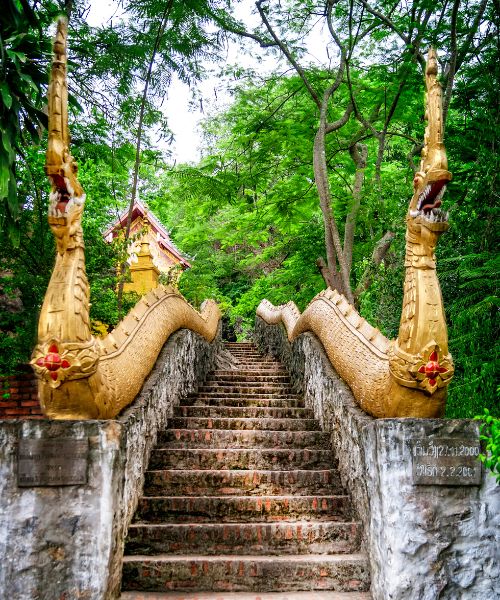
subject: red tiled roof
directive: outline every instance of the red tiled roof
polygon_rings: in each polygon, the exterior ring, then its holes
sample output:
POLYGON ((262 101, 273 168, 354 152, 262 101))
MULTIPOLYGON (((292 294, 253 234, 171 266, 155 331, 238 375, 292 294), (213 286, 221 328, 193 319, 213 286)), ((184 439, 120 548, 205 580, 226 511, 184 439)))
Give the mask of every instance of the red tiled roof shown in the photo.
MULTIPOLYGON (((169 252, 178 259, 184 268, 190 268, 191 264, 180 252, 170 239, 168 231, 152 212, 147 209, 140 201, 135 201, 132 214, 132 222, 138 217, 144 217, 146 216, 151 225, 151 229, 160 236, 158 243, 161 247, 169 252)), ((121 214, 118 220, 103 233, 106 239, 111 233, 115 238, 118 234, 118 231, 125 229, 128 215, 128 209, 121 214)))

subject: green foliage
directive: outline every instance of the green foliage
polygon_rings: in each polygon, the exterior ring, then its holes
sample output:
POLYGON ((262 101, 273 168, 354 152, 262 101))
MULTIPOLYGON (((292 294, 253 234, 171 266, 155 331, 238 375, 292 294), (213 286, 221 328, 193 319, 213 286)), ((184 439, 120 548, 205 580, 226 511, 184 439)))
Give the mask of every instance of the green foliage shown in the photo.
POLYGON ((46 67, 51 45, 43 32, 58 11, 56 3, 46 2, 35 10, 25 1, 21 8, 16 0, 5 0, 2 5, 2 15, 0 19, 0 54, 1 58, 0 81, 0 234, 8 233, 16 248, 20 241, 19 230, 17 226, 20 216, 20 207, 24 200, 17 194, 16 155, 29 143, 28 139, 39 140, 39 128, 46 124, 46 115, 41 111, 42 97, 47 84, 46 67))
MULTIPOLYGON (((139 175, 139 195, 171 229, 172 237, 194 265, 180 279, 180 289, 197 307, 207 296, 216 299, 241 338, 250 335, 257 305, 264 296, 277 305, 292 299, 302 308, 325 286, 315 262, 325 254, 323 229, 311 160, 319 112, 299 77, 277 71, 262 77, 238 67, 227 67, 223 73, 232 78, 233 105, 206 119, 204 157, 197 165, 170 167, 154 146, 152 132, 169 140, 168 121, 159 108, 173 74, 192 85, 206 74, 205 57, 219 58, 229 34, 223 31, 243 28, 229 15, 231 3, 225 0, 174 1, 152 70, 139 175)), ((443 62, 449 64, 451 5, 439 1, 429 14, 428 3, 415 0, 408 9, 381 1, 377 7, 391 15, 392 27, 363 10, 360 4, 334 3, 334 24, 350 46, 349 90, 344 80, 329 107, 328 122, 340 119, 353 93, 360 113, 374 116, 371 126, 381 131, 396 96, 400 97, 390 120, 382 159, 377 173, 378 140, 353 117, 339 131, 327 138, 326 150, 333 207, 342 237, 345 220, 353 205, 354 164, 347 149, 355 138, 367 145, 368 159, 354 239, 352 281, 354 288, 370 265, 373 247, 389 228, 397 234, 389 253, 373 275, 373 283, 360 299, 360 312, 389 337, 397 336, 401 309, 404 247, 404 224, 413 174, 407 158, 415 141, 423 140, 422 103, 423 82, 413 47, 405 47, 396 31, 418 33, 419 45, 435 42, 443 62), (430 15, 425 23, 417 15, 430 15)), ((499 109, 498 16, 490 2, 472 41, 481 52, 467 50, 468 29, 478 13, 479 3, 473 0, 458 15, 459 72, 447 120, 446 141, 453 179, 444 201, 451 210, 451 228, 438 244, 438 267, 449 323, 450 346, 457 372, 449 390, 448 417, 471 417, 487 409, 491 417, 499 417, 495 397, 498 368, 498 290, 499 266, 495 225, 498 221, 499 109)), ((124 17, 94 29, 85 22, 84 4, 75 4, 70 25, 70 90, 76 90, 81 108, 72 118, 72 151, 79 163, 79 177, 87 194, 83 223, 92 300, 91 318, 112 327, 119 318, 115 295, 117 262, 123 259, 125 246, 105 244, 101 233, 128 204, 141 96, 161 16, 171 3, 157 0, 123 1, 124 17)), ((45 140, 38 146, 29 140, 37 139, 49 51, 48 27, 58 8, 55 2, 32 3, 33 10, 20 11, 18 0, 8 0, 1 23, 2 69, 0 76, 0 220, 12 235, 0 237, 0 273, 2 292, 0 311, 0 372, 6 373, 28 358, 35 339, 37 316, 53 264, 54 243, 46 221, 47 185, 43 170, 45 140)), ((307 61, 304 38, 324 12, 324 2, 290 0, 268 6, 269 16, 295 56, 307 61)), ((331 80, 331 71, 307 65, 304 72, 320 97, 331 80)), ((127 298, 125 311, 137 298, 127 298)), ((202 101, 194 91, 193 101, 202 101)))
POLYGON ((481 433, 480 438, 484 443, 486 453, 480 455, 480 459, 486 467, 500 484, 500 419, 491 415, 489 409, 484 409, 483 414, 474 418, 482 421, 480 429, 481 433))
POLYGON ((450 277, 454 286, 454 296, 449 305, 448 313, 450 321, 450 348, 456 364, 455 378, 450 390, 447 409, 447 415, 451 417, 465 416, 472 417, 486 408, 499 417, 500 408, 495 398, 498 372, 500 364, 499 311, 498 283, 500 275, 500 257, 487 252, 443 260, 443 289, 449 294, 450 277))

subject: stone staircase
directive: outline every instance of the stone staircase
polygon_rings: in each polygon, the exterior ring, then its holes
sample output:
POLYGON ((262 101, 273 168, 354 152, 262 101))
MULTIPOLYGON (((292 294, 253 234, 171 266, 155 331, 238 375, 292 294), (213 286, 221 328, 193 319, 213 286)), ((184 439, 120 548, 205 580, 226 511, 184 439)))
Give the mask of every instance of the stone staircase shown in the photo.
POLYGON ((240 369, 232 371, 216 370, 198 391, 175 408, 174 417, 152 454, 144 491, 126 541, 123 569, 122 599, 213 600, 369 600, 370 578, 366 556, 359 550, 361 527, 352 517, 350 500, 341 486, 327 434, 321 432, 311 410, 304 408, 303 400, 292 392, 289 378, 279 362, 261 356, 252 344, 227 342, 226 347, 239 361, 240 369))

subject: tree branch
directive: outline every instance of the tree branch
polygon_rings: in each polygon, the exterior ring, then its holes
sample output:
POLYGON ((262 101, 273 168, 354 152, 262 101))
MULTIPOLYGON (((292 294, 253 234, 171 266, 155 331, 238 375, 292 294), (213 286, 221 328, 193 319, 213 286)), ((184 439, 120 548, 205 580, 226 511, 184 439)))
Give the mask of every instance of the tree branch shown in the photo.
POLYGON ((321 102, 319 97, 316 92, 312 87, 307 78, 303 69, 294 58, 284 43, 277 36, 268 19, 262 6, 262 3, 266 0, 258 0, 255 4, 263 22, 265 25, 269 33, 277 45, 301 78, 311 97, 319 109, 321 106, 321 102))
POLYGON ((327 123, 325 127, 325 134, 328 134, 339 129, 347 123, 354 109, 354 108, 351 102, 348 105, 344 114, 341 118, 336 121, 331 123, 327 123))
POLYGON ((452 92, 457 62, 457 20, 460 4, 460 0, 455 0, 453 5, 451 18, 450 31, 450 60, 446 76, 446 84, 444 92, 443 105, 443 128, 445 125, 452 92))
POLYGON ((371 257, 371 262, 366 268, 354 293, 355 302, 357 303, 361 294, 369 288, 373 280, 377 268, 384 259, 396 234, 391 231, 387 231, 383 237, 376 244, 371 257))

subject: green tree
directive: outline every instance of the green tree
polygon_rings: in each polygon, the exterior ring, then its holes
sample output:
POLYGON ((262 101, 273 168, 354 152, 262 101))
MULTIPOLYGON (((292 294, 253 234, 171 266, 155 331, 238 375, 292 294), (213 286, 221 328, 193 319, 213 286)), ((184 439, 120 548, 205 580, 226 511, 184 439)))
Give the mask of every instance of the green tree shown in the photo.
POLYGON ((0 128, 1 132, 0 157, 0 235, 8 233, 15 245, 19 245, 20 238, 18 225, 23 199, 17 190, 17 179, 18 157, 24 155, 30 139, 39 141, 40 129, 46 125, 46 116, 41 109, 47 84, 46 67, 50 52, 50 46, 46 33, 46 29, 57 13, 58 8, 55 2, 47 2, 42 5, 26 1, 4 0, 0 17, 0 128))

